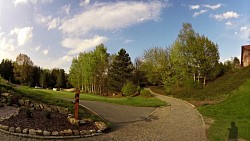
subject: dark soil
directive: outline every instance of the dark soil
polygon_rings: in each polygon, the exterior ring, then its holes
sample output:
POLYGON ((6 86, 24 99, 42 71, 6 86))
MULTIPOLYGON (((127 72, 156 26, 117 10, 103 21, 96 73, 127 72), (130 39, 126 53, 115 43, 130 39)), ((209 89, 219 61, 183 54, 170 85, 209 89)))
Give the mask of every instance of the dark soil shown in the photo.
POLYGON ((51 114, 51 119, 47 119, 45 115, 46 110, 45 112, 44 110, 38 111, 37 110, 31 111, 32 115, 32 117, 31 118, 27 118, 25 110, 20 110, 18 115, 9 119, 2 121, 0 121, 0 124, 9 126, 14 127, 19 127, 22 129, 26 129, 24 128, 39 130, 37 129, 49 131, 51 132, 54 131, 62 131, 66 129, 79 130, 86 130, 97 129, 93 122, 85 122, 87 123, 81 126, 75 126, 70 123, 67 119, 67 115, 66 114, 62 114, 58 112, 53 111, 51 114))

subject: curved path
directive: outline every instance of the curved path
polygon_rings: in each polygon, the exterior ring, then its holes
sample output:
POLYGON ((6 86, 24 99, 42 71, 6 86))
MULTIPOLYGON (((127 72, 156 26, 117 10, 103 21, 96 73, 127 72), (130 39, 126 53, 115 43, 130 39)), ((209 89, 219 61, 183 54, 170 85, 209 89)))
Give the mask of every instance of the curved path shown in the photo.
MULTIPOLYGON (((171 106, 163 107, 159 108, 154 112, 146 119, 135 122, 133 122, 132 118, 126 122, 127 120, 125 116, 129 116, 130 112, 126 109, 131 106, 122 106, 117 109, 121 112, 114 113, 118 111, 114 110, 118 105, 114 104, 109 104, 97 102, 95 104, 97 105, 95 111, 101 115, 106 119, 115 119, 124 116, 125 122, 116 121, 117 123, 114 122, 115 125, 121 123, 127 123, 129 124, 124 124, 118 129, 112 132, 99 136, 82 139, 74 139, 74 141, 78 141, 82 140, 91 141, 99 140, 106 141, 111 141, 109 140, 118 141, 154 141, 206 141, 205 126, 202 118, 197 110, 190 104, 181 100, 180 100, 166 96, 159 95, 154 93, 155 97, 159 98, 171 104, 171 106)), ((7 139, 14 138, 17 140, 25 140, 22 138, 8 135, 4 135, 3 138, 7 139)), ((135 112, 140 114, 139 111, 143 113, 144 107, 140 110, 135 112)), ((138 119, 137 113, 133 115, 138 119)), ((85 105, 87 105, 86 102, 82 101, 85 105)), ((140 117, 146 117, 144 114, 140 117)), ((35 140, 33 139, 24 139, 27 140, 35 140)), ((0 136, 2 136, 1 132, 0 136)), ((144 113, 147 114, 147 112, 144 113)))

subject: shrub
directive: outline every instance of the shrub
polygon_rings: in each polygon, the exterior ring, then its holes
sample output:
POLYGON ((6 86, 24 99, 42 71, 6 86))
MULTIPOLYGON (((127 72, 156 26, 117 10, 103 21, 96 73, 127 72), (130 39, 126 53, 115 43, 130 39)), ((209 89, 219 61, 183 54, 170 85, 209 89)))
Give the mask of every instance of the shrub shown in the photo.
POLYGON ((47 110, 45 110, 44 115, 45 113, 45 117, 48 119, 49 119, 53 118, 51 116, 51 111, 47 110))
POLYGON ((152 97, 152 94, 148 91, 143 89, 140 91, 140 95, 144 97, 152 97))
POLYGON ((27 107, 26 110, 26 117, 28 118, 32 118, 32 114, 30 110, 31 109, 27 107))
POLYGON ((122 93, 126 95, 126 96, 130 96, 136 92, 137 88, 133 83, 128 81, 122 88, 122 93))

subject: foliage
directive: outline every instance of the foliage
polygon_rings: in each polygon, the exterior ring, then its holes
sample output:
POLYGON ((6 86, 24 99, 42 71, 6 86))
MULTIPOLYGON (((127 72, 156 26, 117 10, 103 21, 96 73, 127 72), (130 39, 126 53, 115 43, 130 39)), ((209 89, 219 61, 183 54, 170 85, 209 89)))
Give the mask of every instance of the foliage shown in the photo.
POLYGON ((80 89, 85 92, 102 94, 105 91, 105 87, 107 75, 108 59, 108 55, 106 47, 105 48, 103 44, 99 44, 101 45, 96 46, 95 50, 87 53, 80 53, 78 57, 73 59, 72 62, 70 69, 69 78, 70 81, 73 86, 80 89))
POLYGON ((46 110, 45 109, 44 114, 47 119, 51 119, 52 118, 51 113, 51 112, 52 111, 46 110))
POLYGON ((148 91, 144 89, 143 88, 140 92, 140 96, 147 97, 152 97, 152 94, 148 91))
POLYGON ((129 81, 128 80, 122 88, 122 93, 126 95, 126 96, 130 96, 134 94, 136 92, 137 88, 132 82, 129 81))
POLYGON ((11 81, 9 82, 14 82, 14 65, 12 61, 7 59, 5 59, 7 60, 3 59, 0 65, 0 76, 6 80, 11 81))
POLYGON ((122 88, 126 82, 127 81, 131 81, 132 77, 133 66, 130 58, 128 53, 127 53, 125 49, 121 49, 115 57, 112 63, 108 72, 108 80, 109 88, 110 90, 120 92, 122 88))
POLYGON ((28 118, 32 118, 32 114, 30 108, 28 107, 24 110, 26 110, 26 117, 28 118))

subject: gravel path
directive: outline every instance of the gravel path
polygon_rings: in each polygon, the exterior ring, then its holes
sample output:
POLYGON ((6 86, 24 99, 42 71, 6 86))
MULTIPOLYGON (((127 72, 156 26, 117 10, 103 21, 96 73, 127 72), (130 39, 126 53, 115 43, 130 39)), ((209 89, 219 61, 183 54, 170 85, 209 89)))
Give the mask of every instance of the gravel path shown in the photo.
MULTIPOLYGON (((197 110, 189 104, 183 101, 169 97, 156 94, 153 94, 157 97, 171 104, 171 106, 163 107, 157 109, 151 116, 144 120, 136 122, 125 124, 119 129, 104 135, 82 139, 75 139, 71 141, 78 141, 82 140, 87 141, 94 141, 98 140, 107 141, 135 141, 133 140, 140 141, 191 141, 189 140, 196 141, 206 141, 205 128, 202 118, 197 110)), ((4 134, 0 132, 1 140, 9 140, 22 141, 26 140, 29 141, 33 141, 34 139, 23 138, 4 134)), ((110 112, 108 116, 102 115, 104 118, 110 116, 110 112)), ((114 111, 112 115, 117 115, 119 117, 114 111)), ((124 109, 120 109, 121 111, 125 111, 124 109)), ((111 112, 114 109, 110 109, 111 112)))

